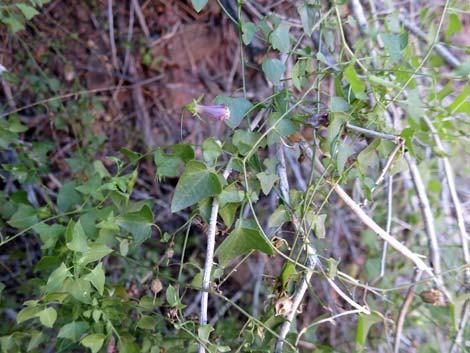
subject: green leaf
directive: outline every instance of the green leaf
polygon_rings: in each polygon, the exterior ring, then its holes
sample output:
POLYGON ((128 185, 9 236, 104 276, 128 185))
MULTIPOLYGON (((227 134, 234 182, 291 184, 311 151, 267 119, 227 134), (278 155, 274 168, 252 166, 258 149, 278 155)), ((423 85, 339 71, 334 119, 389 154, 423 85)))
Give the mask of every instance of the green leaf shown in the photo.
POLYGON ((230 119, 224 123, 232 129, 234 129, 239 126, 243 119, 248 113, 252 108, 252 103, 248 100, 242 97, 236 98, 229 97, 225 96, 217 96, 213 103, 218 104, 226 104, 230 111, 230 119))
POLYGON ((259 230, 237 226, 217 249, 215 253, 218 256, 220 265, 223 267, 227 266, 233 259, 247 253, 252 250, 259 250, 269 255, 273 255, 274 253, 271 243, 264 237, 259 230))
POLYGON ((62 263, 59 268, 52 272, 48 279, 46 286, 46 293, 54 292, 58 291, 61 287, 65 279, 69 277, 72 277, 72 275, 64 263, 62 263))
POLYGON ((366 175, 369 167, 375 167, 378 163, 379 161, 377 153, 377 146, 379 145, 380 141, 381 140, 376 139, 363 150, 360 152, 357 158, 359 166, 359 170, 360 170, 362 174, 366 175))
POLYGON ((38 15, 39 13, 37 10, 30 6, 25 4, 19 3, 21 4, 17 4, 14 6, 17 6, 23 14, 27 20, 31 20, 34 16, 38 15))
POLYGON ((219 212, 220 215, 222 219, 227 227, 231 227, 235 219, 236 213, 239 206, 239 204, 237 203, 231 203, 224 206, 225 207, 220 207, 219 212))
POLYGON ((33 230, 39 233, 40 238, 43 244, 40 248, 44 250, 46 249, 53 248, 58 240, 64 233, 65 227, 59 224, 49 225, 45 223, 34 225, 33 230))
POLYGON ((214 329, 211 325, 207 324, 198 328, 198 335, 200 339, 204 342, 209 342, 209 338, 210 334, 214 329))
POLYGON ((263 71, 265 74, 267 78, 273 85, 278 86, 280 83, 281 78, 283 74, 286 69, 286 66, 278 59, 274 59, 266 57, 263 61, 262 66, 263 71))
POLYGON ((141 154, 138 153, 130 150, 126 148, 121 148, 119 152, 128 158, 131 164, 134 165, 136 164, 141 157, 141 154))
POLYGON ((79 193, 75 190, 76 184, 75 182, 70 182, 63 184, 57 196, 57 204, 62 212, 66 212, 71 211, 73 207, 81 202, 81 198, 79 193))
POLYGON ((216 174, 208 170, 205 164, 201 162, 193 160, 193 161, 188 162, 186 169, 180 178, 175 189, 171 205, 171 210, 173 213, 179 211, 196 203, 207 197, 216 195, 221 193, 222 189, 219 179, 216 174))
POLYGON ((287 289, 288 282, 297 274, 297 272, 294 264, 290 262, 286 262, 283 267, 281 273, 281 277, 282 285, 284 289, 287 289))
POLYGON ((37 212, 31 205, 21 204, 8 222, 12 226, 16 228, 23 229, 30 227, 38 222, 37 212))
POLYGON ((41 311, 41 307, 37 306, 32 306, 34 307, 28 307, 24 308, 17 314, 16 319, 17 324, 20 324, 26 321, 35 317, 36 317, 37 313, 41 311))
POLYGON ((191 0, 193 7, 195 10, 195 11, 199 13, 206 5, 208 1, 209 0, 191 0))
POLYGON ((326 234, 325 223, 327 216, 326 214, 320 214, 316 216, 313 223, 316 236, 320 239, 324 239, 326 234))
POLYGON ((206 162, 211 164, 212 165, 214 164, 217 159, 222 153, 221 142, 212 137, 210 137, 204 141, 202 145, 203 153, 203 157, 206 162))
POLYGON ((376 313, 373 312, 369 315, 362 313, 359 314, 356 336, 356 350, 362 350, 366 343, 366 339, 369 332, 371 326, 382 321, 382 318, 376 313))
POLYGON ((278 227, 287 222, 291 222, 291 217, 288 211, 286 210, 284 205, 280 205, 270 216, 268 220, 268 226, 269 228, 274 227, 278 227))
POLYGON ((30 331, 31 333, 31 338, 26 349, 27 353, 28 352, 32 351, 39 347, 39 345, 45 341, 48 337, 42 332, 34 329, 30 331))
POLYGON ((470 111, 466 111, 466 107, 467 108, 469 104, 470 91, 470 87, 467 83, 462 90, 462 91, 454 100, 448 107, 447 110, 452 114, 456 112, 465 112, 469 115, 470 115, 470 111))
POLYGON ((350 84, 351 88, 354 93, 356 97, 360 98, 365 97, 364 91, 366 87, 363 79, 359 78, 359 77, 354 67, 354 63, 351 63, 344 71, 344 75, 350 84))
POLYGON ((263 172, 256 174, 257 179, 260 181, 262 190, 265 195, 268 195, 276 182, 280 179, 279 178, 278 176, 274 174, 268 174, 264 172, 263 172))
POLYGON ((88 251, 89 247, 87 243, 87 237, 84 230, 80 220, 79 219, 73 227, 73 232, 71 229, 73 222, 74 221, 70 221, 69 225, 67 228, 66 236, 67 244, 67 248, 75 252, 80 252, 84 253, 84 252, 88 251))
MULTIPOLYGON (((233 136, 232 141, 237 148, 240 154, 245 155, 249 153, 253 147, 253 146, 258 140, 261 136, 261 133, 253 132, 245 130, 236 130, 233 136)), ((264 144, 264 142, 261 143, 264 144)))
POLYGON ((461 23, 458 15, 454 13, 452 13, 449 15, 448 22, 448 26, 446 32, 445 31, 446 36, 451 36, 455 33, 460 32, 462 29, 462 25, 461 23))
POLYGON ((90 273, 83 277, 84 280, 90 281, 95 288, 96 288, 100 295, 103 295, 104 290, 105 278, 105 273, 102 266, 102 265, 101 261, 90 273))
POLYGON ((350 109, 350 105, 349 104, 344 98, 336 96, 333 96, 331 100, 331 112, 345 112, 349 110, 350 109))
POLYGON ((86 322, 80 321, 74 322, 76 321, 72 321, 72 322, 65 325, 59 330, 58 337, 71 340, 73 342, 78 342, 78 341, 83 334, 88 330, 89 326, 86 322))
POLYGON ((148 330, 155 330, 157 323, 158 323, 156 318, 155 317, 143 315, 138 321, 136 326, 139 328, 145 329, 148 330))
POLYGON ((161 148, 157 148, 154 153, 154 162, 156 166, 157 179, 160 180, 164 177, 173 177, 177 176, 177 167, 181 164, 181 160, 179 157, 165 153, 161 148))
POLYGON ((115 221, 119 226, 128 231, 132 234, 134 239, 135 245, 141 244, 149 238, 151 234, 151 228, 154 223, 153 222, 154 219, 152 211, 147 205, 143 205, 143 207, 137 212, 126 213, 122 216, 116 217, 115 221))
POLYGON ((57 313, 55 309, 51 307, 50 307, 41 311, 36 314, 36 317, 39 317, 41 323, 45 326, 49 328, 52 328, 57 318, 57 313))
POLYGON ((6 18, 2 18, 1 21, 6 24, 7 24, 11 32, 14 34, 19 31, 24 29, 25 28, 23 23, 19 21, 16 17, 8 17, 6 18))
POLYGON ((170 285, 167 287, 166 294, 166 300, 168 304, 172 307, 177 307, 180 303, 178 293, 174 286, 170 285))
POLYGON ((354 152, 353 148, 348 144, 342 141, 338 145, 337 164, 338 173, 341 174, 343 173, 345 164, 347 160, 354 152))
POLYGON ((45 255, 38 261, 34 268, 34 271, 38 271, 49 270, 55 268, 57 268, 61 263, 61 259, 56 256, 49 256, 45 255))
POLYGON ((172 146, 172 151, 174 156, 179 157, 185 163, 186 163, 190 160, 194 159, 195 154, 194 150, 190 144, 177 144, 172 146))
POLYGON ((286 23, 282 23, 271 33, 270 40, 273 47, 273 48, 278 50, 282 53, 288 53, 290 50, 290 37, 289 35, 290 25, 286 23))
POLYGON ((311 36, 313 32, 314 27, 317 22, 317 14, 318 12, 316 6, 312 4, 309 4, 305 3, 298 8, 298 12, 300 15, 302 25, 304 32, 307 36, 311 36))
POLYGON ((241 21, 242 36, 242 40, 245 45, 249 45, 252 41, 255 34, 258 29, 258 28, 254 23, 241 21))
POLYGON ((91 349, 92 353, 96 353, 100 350, 103 345, 105 339, 105 335, 101 334, 92 334, 87 336, 80 341, 83 346, 91 349))
POLYGON ((219 203, 220 207, 223 207, 228 204, 233 203, 239 203, 243 201, 245 197, 244 193, 241 189, 240 191, 235 184, 231 184, 227 186, 223 189, 223 190, 219 196, 219 203))
POLYGON ((90 304, 91 302, 91 286, 89 281, 84 279, 77 279, 70 282, 67 287, 67 291, 76 299, 81 302, 86 304, 90 304))
POLYGON ((328 127, 327 134, 327 142, 329 147, 331 151, 334 151, 334 146, 336 142, 340 137, 342 131, 345 124, 345 120, 344 117, 339 114, 334 114, 333 118, 328 127))
POLYGON ((395 63, 399 61, 401 57, 401 51, 408 45, 408 39, 406 31, 405 33, 399 35, 382 33, 380 36, 382 38, 383 42, 389 53, 389 56, 391 63, 395 63))
POLYGON ((104 257, 113 252, 113 250, 105 245, 104 244, 94 243, 89 246, 89 248, 78 261, 78 263, 82 266, 84 266, 92 262, 100 260, 104 257))

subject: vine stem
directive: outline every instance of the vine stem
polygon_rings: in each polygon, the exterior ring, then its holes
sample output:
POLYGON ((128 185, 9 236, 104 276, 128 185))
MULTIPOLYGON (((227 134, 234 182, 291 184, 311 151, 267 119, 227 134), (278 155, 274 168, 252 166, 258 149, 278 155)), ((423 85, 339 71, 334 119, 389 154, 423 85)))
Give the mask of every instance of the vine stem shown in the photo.
MULTIPOLYGON (((340 197, 359 219, 364 224, 386 242, 401 254, 413 262, 419 270, 426 272, 429 276, 435 280, 436 278, 432 270, 419 256, 419 255, 413 252, 388 233, 382 228, 370 217, 362 209, 344 190, 339 184, 329 181, 338 196, 340 197)), ((299 143, 301 148, 310 159, 314 160, 313 152, 307 142, 301 140, 299 143)), ((324 168, 319 161, 315 159, 315 166, 317 170, 322 171, 324 168)))

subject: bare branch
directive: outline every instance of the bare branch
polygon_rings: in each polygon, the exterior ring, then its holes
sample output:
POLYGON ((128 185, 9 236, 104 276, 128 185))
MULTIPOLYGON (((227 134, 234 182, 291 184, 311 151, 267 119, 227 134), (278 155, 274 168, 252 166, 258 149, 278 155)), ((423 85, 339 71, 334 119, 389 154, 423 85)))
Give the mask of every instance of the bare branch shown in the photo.
MULTIPOLYGON (((425 272, 433 278, 436 278, 431 268, 425 264, 418 254, 413 252, 384 230, 372 219, 365 213, 362 209, 343 189, 340 185, 330 182, 338 196, 343 200, 364 224, 381 238, 387 242, 396 250, 415 264, 419 270, 421 270, 425 272)), ((306 142, 302 140, 299 143, 305 154, 310 158, 314 158, 313 153, 310 147, 306 142)), ((316 158, 314 163, 317 170, 321 171, 325 169, 316 158)))
POLYGON ((394 353, 399 353, 400 343, 403 327, 408 310, 416 291, 416 283, 420 280, 422 273, 421 271, 417 270, 415 273, 413 280, 414 284, 410 286, 404 301, 400 309, 400 310, 396 325, 395 337, 394 348, 394 353))

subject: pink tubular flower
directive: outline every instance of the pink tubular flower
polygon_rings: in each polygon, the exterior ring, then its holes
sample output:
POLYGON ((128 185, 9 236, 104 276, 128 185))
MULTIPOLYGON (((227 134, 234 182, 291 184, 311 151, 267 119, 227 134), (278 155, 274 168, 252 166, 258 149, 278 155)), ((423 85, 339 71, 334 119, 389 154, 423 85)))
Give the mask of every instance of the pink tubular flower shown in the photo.
POLYGON ((230 116, 230 110, 227 105, 223 104, 216 105, 212 105, 208 106, 196 104, 195 107, 195 114, 198 115, 205 116, 211 119, 218 121, 224 121, 229 120, 230 116))

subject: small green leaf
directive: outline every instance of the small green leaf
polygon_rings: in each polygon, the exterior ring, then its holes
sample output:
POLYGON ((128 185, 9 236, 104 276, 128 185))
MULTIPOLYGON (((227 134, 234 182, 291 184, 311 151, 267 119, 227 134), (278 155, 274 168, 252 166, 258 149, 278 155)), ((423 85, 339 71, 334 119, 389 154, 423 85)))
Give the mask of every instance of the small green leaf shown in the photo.
POLYGON ((157 321, 155 317, 143 315, 138 321, 136 326, 139 328, 145 329, 148 330, 155 330, 157 323, 157 321))
POLYGON ((373 312, 369 315, 362 313, 359 314, 356 336, 356 350, 362 350, 366 343, 366 339, 370 329, 373 325, 382 321, 382 318, 376 313, 373 312))
POLYGON ((120 254, 123 256, 127 256, 127 255, 129 251, 129 240, 127 239, 123 239, 120 241, 119 248, 120 254))
POLYGON ((359 78, 359 77, 354 67, 354 63, 351 63, 344 71, 344 75, 350 84, 352 90, 356 96, 357 97, 365 96, 364 93, 365 87, 366 87, 363 79, 359 78))
POLYGON ((58 336, 59 338, 63 338, 71 340, 73 342, 77 342, 80 338, 87 330, 89 326, 86 322, 80 321, 74 322, 76 321, 72 321, 72 322, 65 325, 59 330, 58 336))
POLYGON ((290 49, 290 37, 289 35, 290 25, 286 23, 282 23, 271 33, 270 40, 273 47, 273 48, 278 50, 282 53, 288 53, 290 49))
POLYGON ((198 335, 200 339, 204 342, 209 342, 209 338, 210 334, 214 329, 211 325, 207 324, 198 328, 198 335))
POLYGON ((52 328, 57 318, 57 313, 55 309, 51 307, 50 307, 41 311, 36 314, 36 317, 39 317, 41 323, 45 326, 49 328, 52 328))
POLYGON ((280 205, 270 216, 268 220, 268 227, 278 227, 282 225, 287 222, 291 221, 291 217, 288 211, 286 210, 284 205, 280 205))
POLYGON ((283 267, 281 273, 281 277, 282 285, 284 289, 287 289, 287 285, 288 283, 297 273, 296 269, 294 264, 290 262, 286 262, 283 267))
POLYGON ((228 265, 234 258, 245 254, 252 250, 259 250, 269 255, 273 255, 274 253, 271 243, 263 236, 259 230, 248 228, 243 228, 239 226, 233 230, 230 234, 217 249, 215 254, 218 256, 220 265, 224 267, 228 265))
POLYGON ((92 262, 101 260, 104 257, 111 253, 113 250, 103 244, 95 243, 91 245, 90 244, 89 248, 82 256, 78 261, 78 263, 82 266, 84 266, 92 262))
POLYGON ((262 190, 265 195, 268 195, 276 182, 280 179, 278 176, 274 174, 266 174, 265 172, 261 172, 256 175, 257 179, 260 181, 262 190))
POLYGON ((46 286, 46 293, 54 292, 58 291, 61 287, 65 279, 69 277, 72 277, 72 275, 63 262, 56 270, 52 272, 48 279, 46 286))
POLYGON ((320 214, 316 216, 314 220, 314 228, 316 236, 320 239, 324 239, 326 234, 325 223, 327 216, 326 214, 320 214))
POLYGON ((208 170, 205 164, 201 162, 193 160, 188 162, 185 172, 183 173, 178 182, 173 197, 171 207, 171 212, 176 212, 192 205, 207 197, 216 195, 220 193, 222 189, 219 179, 216 174, 208 170))
POLYGON ((53 248, 58 240, 64 233, 65 227, 59 224, 49 225, 45 223, 34 225, 33 230, 39 233, 40 238, 43 244, 40 248, 44 250, 46 249, 53 248))
POLYGON ((445 31, 446 36, 451 36, 456 33, 461 31, 462 29, 462 25, 458 15, 454 13, 452 13, 449 15, 448 22, 448 26, 446 32, 445 31))
POLYGON ((30 6, 22 3, 14 5, 17 6, 23 14, 27 20, 31 20, 34 16, 38 15, 39 13, 37 10, 30 6))
POLYGON ((134 239, 135 245, 141 244, 149 238, 151 234, 151 228, 154 223, 153 221, 154 219, 152 211, 147 205, 143 205, 141 209, 137 212, 126 213, 122 216, 116 217, 115 222, 122 228, 128 231, 132 234, 134 239))
POLYGON ((252 41, 255 34, 258 29, 258 28, 254 23, 241 21, 242 37, 243 42, 245 45, 249 45, 252 41))
POLYGON ((191 0, 193 7, 195 10, 195 11, 199 13, 206 5, 208 1, 209 0, 191 0))
POLYGON ((265 74, 267 78, 273 85, 278 86, 280 83, 281 78, 283 74, 286 69, 286 66, 279 59, 275 59, 269 58, 266 57, 263 61, 262 66, 263 71, 265 74))
POLYGON ((76 299, 81 302, 86 304, 90 304, 91 302, 91 286, 89 281, 84 279, 77 279, 70 282, 67 287, 67 291, 76 299))
POLYGON ((348 102, 343 98, 338 96, 334 96, 331 100, 331 112, 345 112, 349 110, 350 108, 350 106, 348 102))
MULTIPOLYGON (((236 130, 233 136, 232 141, 237 148, 240 154, 245 155, 251 151, 253 147, 253 145, 257 142, 261 135, 260 133, 243 130, 236 130)), ((261 143, 264 144, 264 142, 261 143)))
POLYGON ((28 352, 32 351, 39 347, 39 345, 45 341, 48 337, 42 332, 34 329, 30 331, 31 333, 31 338, 26 349, 27 353, 28 352))
POLYGON ((317 21, 317 15, 318 11, 316 6, 312 4, 309 4, 305 3, 298 8, 298 11, 300 15, 302 25, 304 32, 307 36, 311 36, 313 32, 314 26, 316 25, 317 21))
POLYGON ((219 203, 220 207, 223 207, 228 204, 233 203, 239 203, 243 201, 245 197, 244 193, 243 191, 238 189, 238 188, 235 184, 231 184, 227 186, 223 189, 223 190, 219 196, 219 203))
POLYGON ((206 162, 211 164, 212 165, 214 164, 217 159, 222 153, 221 142, 212 137, 210 137, 204 141, 202 145, 203 153, 203 157, 206 162))
POLYGON ((67 182, 61 187, 57 196, 57 203, 61 211, 65 212, 70 211, 73 207, 81 202, 81 198, 79 193, 75 190, 76 184, 75 182, 67 182))
POLYGON ((226 104, 230 111, 230 119, 224 123, 232 129, 234 129, 239 126, 243 119, 248 113, 252 108, 252 103, 248 100, 242 97, 235 98, 224 96, 217 96, 213 103, 218 104, 226 104))
POLYGON ((141 156, 142 155, 138 153, 133 151, 126 148, 121 148, 119 152, 128 158, 131 164, 134 165, 137 163, 141 156))
POLYGON ((17 324, 20 324, 26 321, 35 317, 37 317, 37 313, 41 311, 41 307, 37 306, 31 306, 33 307, 28 307, 24 308, 17 314, 16 318, 17 324))
POLYGON ((66 235, 67 244, 67 248, 75 252, 80 252, 85 253, 89 248, 87 242, 87 237, 84 230, 80 220, 76 221, 78 222, 73 226, 73 230, 72 232, 70 226, 73 222, 68 224, 66 235))
POLYGON ((342 141, 338 145, 337 164, 338 173, 341 174, 343 173, 345 164, 347 160, 354 152, 353 148, 348 144, 342 141))
POLYGON ((380 142, 380 140, 374 140, 372 143, 359 153, 358 157, 357 158, 359 166, 359 170, 360 170, 362 174, 366 175, 369 167, 373 168, 377 165, 379 161, 377 151, 377 147, 380 142))
POLYGON ((83 346, 91 349, 92 353, 96 353, 100 350, 103 345, 105 339, 105 335, 101 334, 92 334, 87 336, 80 341, 83 346))
POLYGON ((83 279, 91 282, 93 286, 97 289, 100 295, 103 295, 104 290, 105 278, 105 273, 103 269, 102 263, 100 262, 90 273, 83 277, 83 279))
POLYGON ((176 289, 171 285, 170 284, 167 288, 166 293, 166 300, 168 304, 172 307, 177 307, 179 304, 180 303, 178 293, 176 289))
POLYGON ((165 177, 173 177, 177 176, 177 167, 181 164, 181 160, 179 157, 165 153, 161 148, 157 148, 154 153, 154 161, 156 168, 157 179, 160 180, 165 177))
POLYGON ((14 34, 19 31, 24 29, 25 28, 23 23, 19 21, 19 19, 15 17, 11 16, 13 17, 2 18, 1 21, 6 24, 9 28, 10 31, 14 34))
POLYGON ((25 204, 21 204, 8 222, 12 226, 16 228, 23 229, 30 227, 38 222, 37 212, 32 206, 25 204))

